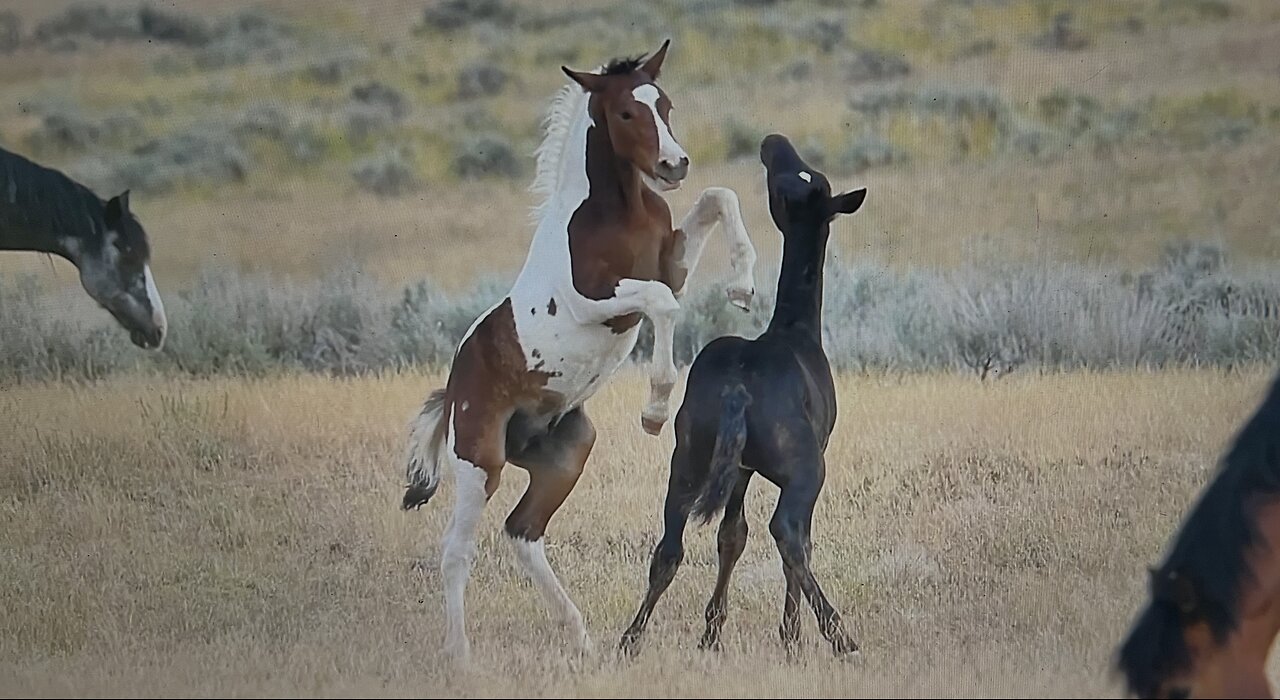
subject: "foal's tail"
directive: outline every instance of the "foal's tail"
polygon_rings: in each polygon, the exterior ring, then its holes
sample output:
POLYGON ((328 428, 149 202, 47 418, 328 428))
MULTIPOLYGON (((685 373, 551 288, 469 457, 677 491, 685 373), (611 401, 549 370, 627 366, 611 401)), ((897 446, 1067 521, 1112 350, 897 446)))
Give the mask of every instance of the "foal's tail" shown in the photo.
POLYGON ((726 506, 741 459, 747 436, 745 410, 752 401, 743 384, 736 384, 722 391, 721 414, 714 450, 706 482, 692 509, 692 515, 708 523, 716 513, 726 506))
POLYGON ((440 479, 440 466, 447 423, 445 416, 445 388, 433 390, 412 423, 406 453, 406 474, 408 482, 402 503, 402 510, 416 509, 428 502, 437 490, 440 479))

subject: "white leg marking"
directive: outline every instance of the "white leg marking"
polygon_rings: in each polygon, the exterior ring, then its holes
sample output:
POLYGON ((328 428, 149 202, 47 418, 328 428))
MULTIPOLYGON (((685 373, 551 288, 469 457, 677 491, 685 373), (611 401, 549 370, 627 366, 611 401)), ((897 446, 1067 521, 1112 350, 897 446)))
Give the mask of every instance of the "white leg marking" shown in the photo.
POLYGON ((690 276, 700 261, 707 237, 715 223, 720 223, 729 247, 732 276, 727 291, 730 301, 744 310, 748 310, 755 290, 754 271, 757 255, 743 222, 738 197, 733 190, 722 187, 712 187, 704 190, 681 222, 680 228, 686 236, 685 257, 681 264, 690 276))
POLYGON ((539 591, 547 604, 572 636, 572 640, 582 652, 589 653, 593 652, 593 644, 580 611, 564 589, 551 567, 546 557, 543 538, 531 541, 518 537, 511 537, 512 546, 523 570, 539 591))
POLYGON ((669 400, 677 377, 673 349, 675 322, 674 314, 657 314, 651 317, 654 331, 654 343, 651 364, 649 401, 642 414, 642 425, 646 431, 652 435, 660 434, 662 425, 669 419, 669 400))
POLYGON ((469 658, 470 648, 465 626, 465 591, 474 559, 476 530, 487 500, 485 491, 486 475, 485 471, 469 462, 451 454, 450 459, 455 467, 455 498, 452 516, 443 541, 441 567, 444 589, 446 621, 445 653, 456 660, 466 662, 469 658))
POLYGON ((677 312, 680 307, 669 287, 658 281, 625 278, 618 283, 613 297, 599 300, 585 298, 571 288, 558 292, 556 298, 561 299, 576 322, 583 324, 603 323, 611 318, 632 313, 643 313, 651 317, 656 314, 677 312))

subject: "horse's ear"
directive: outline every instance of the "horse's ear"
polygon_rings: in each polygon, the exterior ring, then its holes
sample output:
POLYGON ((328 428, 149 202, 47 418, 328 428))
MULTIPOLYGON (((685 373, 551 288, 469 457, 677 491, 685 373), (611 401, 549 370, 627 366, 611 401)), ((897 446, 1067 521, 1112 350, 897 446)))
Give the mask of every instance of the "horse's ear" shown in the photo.
POLYGON ((597 92, 603 89, 605 85, 605 80, 604 76, 588 72, 574 71, 566 66, 562 66, 562 71, 569 77, 589 92, 597 92))
POLYGON ((1190 579, 1175 572, 1171 572, 1168 580, 1171 598, 1181 613, 1185 616, 1192 616, 1198 611, 1199 605, 1198 597, 1193 583, 1190 579))
POLYGON ((109 199, 106 203, 105 207, 104 218, 109 225, 113 225, 123 219, 130 209, 128 208, 130 191, 126 189, 125 191, 118 195, 109 199))
POLYGON ((830 204, 831 214, 851 214, 859 210, 866 198, 866 188, 859 188, 859 189, 848 192, 832 197, 830 204))
POLYGON ((641 68, 653 80, 657 80, 671 40, 667 38, 658 51, 645 62, 641 68))

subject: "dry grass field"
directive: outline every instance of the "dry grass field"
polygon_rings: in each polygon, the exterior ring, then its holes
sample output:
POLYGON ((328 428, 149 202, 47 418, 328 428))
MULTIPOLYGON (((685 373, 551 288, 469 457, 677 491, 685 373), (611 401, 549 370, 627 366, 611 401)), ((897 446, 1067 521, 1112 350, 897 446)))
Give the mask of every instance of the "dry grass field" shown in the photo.
POLYGON ((502 696, 918 696, 1115 696, 1107 663, 1144 589, 1145 574, 1236 428, 1260 400, 1265 372, 1185 372, 1010 376, 989 382, 944 375, 841 378, 841 415, 829 454, 830 474, 814 523, 815 572, 865 650, 860 665, 832 661, 806 609, 804 659, 788 664, 775 640, 783 589, 776 551, 765 526, 777 493, 761 481, 747 497, 751 535, 733 582, 724 652, 710 656, 695 649, 715 564, 713 527, 689 530, 685 563, 651 623, 647 644, 634 662, 620 663, 611 652, 643 591, 649 550, 657 538, 671 432, 649 439, 636 423, 646 384, 639 374, 625 375, 588 405, 601 433, 587 472, 551 528, 548 556, 581 607, 602 654, 582 665, 571 661, 535 590, 524 582, 501 533, 501 520, 523 490, 524 474, 511 467, 484 520, 467 606, 477 666, 469 672, 450 671, 439 654, 443 626, 437 550, 453 493, 447 478, 440 499, 418 512, 400 512, 400 450, 406 418, 438 377, 413 373, 345 381, 305 377, 187 381, 125 376, 97 385, 29 384, 1 394, 0 540, 6 553, 0 581, 0 688, 5 696, 502 696))
MULTIPOLYGON (((1165 544, 1241 422, 1253 410, 1280 353, 1280 227, 1274 187, 1280 164, 1280 3, 1263 0, 787 0, 539 0, 213 0, 179 3, 112 0, 10 0, 0 3, 0 145, 75 175, 108 196, 125 187, 152 240, 155 277, 171 317, 165 352, 142 355, 87 296, 69 262, 23 251, 0 254, 0 688, 3 696, 922 696, 1116 696, 1109 663, 1165 544), (714 527, 690 529, 683 566, 652 620, 641 656, 624 664, 611 653, 640 601, 658 535, 672 432, 651 439, 638 425, 648 382, 633 366, 587 406, 601 434, 585 475, 549 529, 548 557, 584 614, 600 655, 574 660, 503 537, 501 523, 524 489, 525 473, 511 467, 485 516, 466 605, 476 666, 467 672, 444 665, 439 546, 453 498, 451 476, 421 512, 399 511, 407 419, 440 379, 437 364, 488 301, 476 280, 513 276, 528 254, 533 156, 546 103, 574 69, 652 50, 673 39, 661 82, 675 103, 674 131, 694 160, 686 186, 667 197, 678 219, 708 185, 734 187, 758 254, 757 290, 772 293, 781 239, 768 214, 757 144, 768 131, 787 133, 838 188, 868 187, 867 206, 832 231, 828 351, 843 368, 840 415, 814 524, 814 571, 864 651, 861 663, 836 663, 804 608, 805 656, 789 663, 777 642, 784 582, 767 523, 777 492, 759 479, 747 498, 751 536, 732 583, 723 653, 696 650, 716 566, 714 527)), ((692 301, 680 331, 734 328, 720 304, 692 301)), ((720 235, 711 238, 691 288, 719 282, 728 258, 720 235)))

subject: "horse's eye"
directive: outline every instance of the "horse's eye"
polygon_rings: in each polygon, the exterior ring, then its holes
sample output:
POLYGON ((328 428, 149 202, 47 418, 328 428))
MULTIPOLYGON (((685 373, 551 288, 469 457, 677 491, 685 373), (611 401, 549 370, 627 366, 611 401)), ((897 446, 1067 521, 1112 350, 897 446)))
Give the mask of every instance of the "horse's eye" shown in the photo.
POLYGON ((621 120, 628 121, 632 119, 632 113, 629 111, 624 111, 620 113, 621 120))

